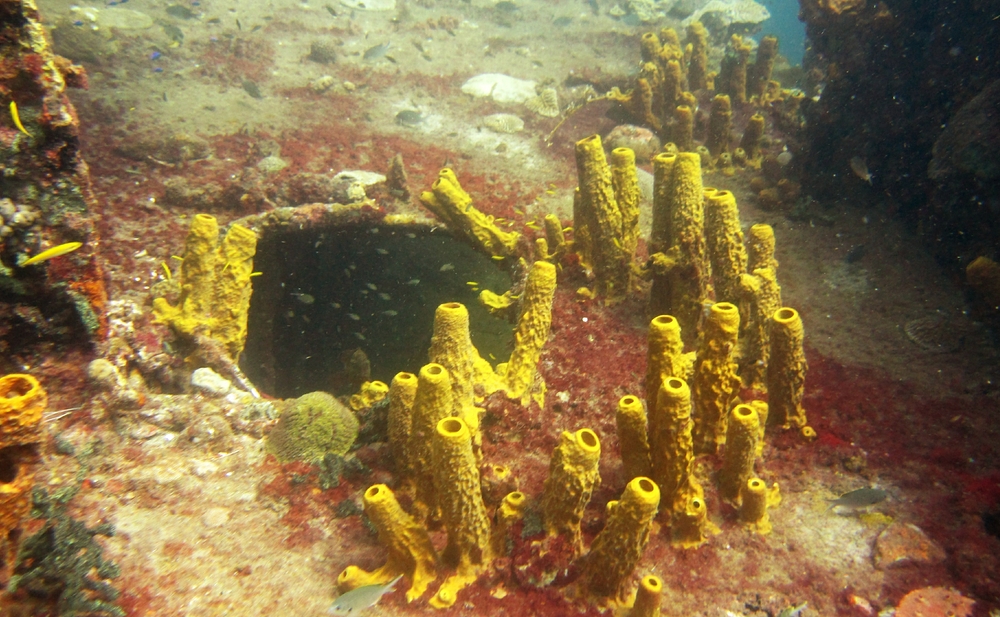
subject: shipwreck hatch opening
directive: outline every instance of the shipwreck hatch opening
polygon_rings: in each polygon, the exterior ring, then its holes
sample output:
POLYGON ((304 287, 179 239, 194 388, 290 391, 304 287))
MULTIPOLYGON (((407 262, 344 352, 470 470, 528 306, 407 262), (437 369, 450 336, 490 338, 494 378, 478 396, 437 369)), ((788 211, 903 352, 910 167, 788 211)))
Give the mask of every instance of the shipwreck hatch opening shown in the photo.
POLYGON ((290 398, 321 389, 339 395, 354 393, 364 376, 364 360, 355 351, 361 349, 370 366, 370 378, 388 383, 398 371, 416 372, 427 362, 435 309, 444 302, 461 302, 469 309, 472 340, 482 357, 494 364, 508 360, 513 338, 513 325, 490 314, 478 301, 479 290, 488 289, 501 294, 510 288, 511 278, 489 259, 440 228, 415 225, 352 224, 301 229, 267 228, 259 241, 253 267, 262 274, 254 278, 249 312, 247 340, 240 365, 257 387, 273 397, 290 398))

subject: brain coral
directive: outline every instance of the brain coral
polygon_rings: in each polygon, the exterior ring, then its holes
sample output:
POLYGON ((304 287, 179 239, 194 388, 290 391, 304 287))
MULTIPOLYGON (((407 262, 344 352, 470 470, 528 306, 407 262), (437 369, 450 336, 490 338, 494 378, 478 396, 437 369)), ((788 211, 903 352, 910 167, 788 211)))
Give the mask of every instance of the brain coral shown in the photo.
POLYGON ((331 395, 324 392, 312 392, 287 402, 286 407, 267 439, 266 449, 283 462, 302 460, 312 462, 322 460, 327 453, 345 455, 358 436, 359 423, 352 411, 331 395))

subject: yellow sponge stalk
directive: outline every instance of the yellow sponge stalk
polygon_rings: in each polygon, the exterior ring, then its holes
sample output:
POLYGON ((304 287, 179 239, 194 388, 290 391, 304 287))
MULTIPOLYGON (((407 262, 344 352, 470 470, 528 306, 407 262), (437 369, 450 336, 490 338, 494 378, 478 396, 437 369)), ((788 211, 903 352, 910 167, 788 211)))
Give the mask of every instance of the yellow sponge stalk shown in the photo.
POLYGON ((745 339, 742 343, 741 374, 745 386, 758 391, 766 391, 766 373, 770 355, 770 339, 771 317, 781 306, 781 291, 777 281, 778 261, 774 258, 775 244, 774 232, 770 225, 756 224, 750 228, 747 239, 749 274, 742 275, 740 283, 749 321, 744 328, 745 339))
POLYGON ((556 285, 556 266, 549 262, 540 260, 533 263, 526 282, 522 300, 522 307, 514 335, 514 348, 507 363, 498 365, 497 374, 502 376, 508 395, 512 398, 521 400, 522 405, 526 405, 533 398, 541 408, 544 404, 544 383, 537 373, 537 366, 545 343, 548 337, 551 323, 551 314, 556 285))
POLYGON ((742 491, 742 501, 739 511, 740 522, 748 529, 764 535, 770 534, 772 527, 769 519, 768 508, 777 505, 781 501, 779 485, 775 482, 769 490, 762 479, 755 477, 749 477, 742 491))
POLYGON ((738 365, 734 362, 740 322, 739 311, 735 305, 723 302, 712 305, 705 323, 704 339, 695 362, 694 379, 694 444, 696 453, 715 453, 718 446, 725 442, 728 416, 738 392, 741 382, 737 374, 738 365))
POLYGON ((648 541, 650 530, 660 502, 660 492, 655 482, 646 477, 636 477, 628 483, 619 501, 608 503, 609 518, 604 528, 593 541, 590 551, 584 560, 581 576, 586 594, 623 603, 628 599, 630 592, 629 583, 634 570, 648 541))
POLYGON ((443 561, 456 569, 456 573, 445 581, 430 603, 438 608, 452 605, 457 597, 457 592, 473 581, 481 570, 492 558, 490 539, 490 523, 482 497, 479 472, 471 441, 472 437, 468 427, 461 418, 450 417, 438 421, 432 444, 435 483, 448 535, 447 545, 442 555, 443 561))
POLYGON ((646 575, 641 579, 637 593, 635 602, 632 608, 628 613, 628 617, 660 617, 661 613, 660 608, 662 589, 663 591, 663 581, 658 576, 652 575, 646 575))
POLYGON ((462 303, 450 302, 441 305, 436 309, 429 355, 429 360, 446 368, 450 374, 454 408, 452 414, 462 417, 468 425, 473 438, 474 449, 479 457, 481 438, 479 429, 480 415, 483 410, 477 406, 476 387, 480 386, 481 391, 488 393, 499 389, 502 385, 487 361, 483 360, 471 340, 468 310, 462 303))
POLYGON ((439 512, 437 494, 435 488, 431 445, 437 429, 438 422, 451 416, 453 408, 451 382, 447 369, 437 363, 431 363, 422 367, 419 373, 417 387, 413 405, 411 426, 407 449, 409 460, 408 468, 412 470, 415 489, 415 510, 432 519, 438 518, 439 512))
POLYGON ((402 509, 390 488, 382 483, 368 487, 363 497, 364 511, 377 531, 380 542, 388 549, 389 555, 385 565, 372 572, 367 572, 355 566, 348 566, 338 577, 338 588, 342 594, 360 586, 385 584, 402 574, 410 580, 410 587, 406 594, 408 602, 421 597, 428 587, 437 577, 437 555, 424 527, 402 509))
POLYGON ((387 417, 387 425, 388 441, 397 472, 403 477, 409 477, 412 473, 411 464, 412 460, 409 451, 409 442, 412 425, 413 408, 418 385, 418 377, 410 372, 399 372, 394 377, 389 388, 389 407, 387 417))
POLYGON ((652 477, 660 488, 666 511, 684 510, 689 499, 703 496, 703 491, 694 479, 694 452, 692 438, 692 409, 690 389, 682 379, 670 377, 663 381, 657 400, 656 412, 649 416, 649 434, 652 470, 652 477))
POLYGON ((389 386, 383 382, 377 381, 367 381, 362 384, 357 394, 352 395, 349 401, 350 407, 355 411, 360 411, 375 404, 384 400, 389 391, 389 386))
POLYGON ((521 235, 515 232, 505 232, 496 226, 492 216, 488 216, 477 210, 472 204, 472 198, 462 188, 453 170, 447 168, 440 170, 438 179, 432 184, 431 191, 422 192, 420 202, 452 230, 463 235, 473 246, 491 256, 504 257, 512 256, 521 235))
POLYGON ((675 377, 685 380, 690 379, 695 357, 694 352, 683 354, 683 344, 679 322, 671 315, 659 315, 651 320, 647 338, 647 371, 645 381, 645 392, 647 408, 647 413, 651 418, 655 413, 658 393, 661 385, 666 378, 675 377))
POLYGON ((647 414, 640 399, 636 396, 626 395, 619 400, 616 416, 617 432, 620 452, 626 477, 629 479, 637 477, 650 475, 650 454, 647 436, 647 414))
POLYGON ((545 526, 550 535, 566 534, 579 554, 583 549, 580 525, 584 511, 593 491, 600 483, 598 465, 601 449, 599 439, 593 430, 585 428, 572 433, 564 430, 550 460, 549 473, 544 485, 542 500, 542 511, 545 526))
POLYGON ((703 497, 691 497, 683 504, 683 508, 674 512, 671 521, 671 541, 673 546, 686 549, 696 548, 706 542, 710 535, 719 533, 719 529, 707 518, 707 507, 703 497))
POLYGON ((723 464, 718 474, 719 493, 722 500, 736 507, 740 506, 740 494, 749 478, 754 475, 754 465, 757 455, 757 449, 760 437, 760 422, 756 410, 749 405, 741 404, 734 407, 731 413, 726 438, 723 464))
MULTIPOLYGON (((630 284, 633 261, 639 238, 639 219, 641 192, 638 181, 634 150, 622 147, 613 149, 611 153, 611 164, 612 184, 614 193, 622 219, 620 238, 620 250, 622 259, 626 260, 627 278, 630 284)), ((629 290, 623 289, 622 296, 629 290)))
POLYGON ((527 503, 527 497, 523 492, 515 491, 506 495, 496 511, 496 526, 492 534, 492 547, 495 555, 506 555, 510 553, 511 531, 512 526, 523 517, 525 507, 527 503))
POLYGON ((741 277, 747 273, 747 255, 735 197, 732 192, 725 190, 715 190, 706 198, 705 213, 705 235, 712 268, 716 300, 739 304, 742 295, 741 277))
POLYGON ((242 351, 245 343, 253 263, 256 247, 256 235, 253 231, 238 225, 231 226, 220 246, 218 223, 214 217, 204 214, 196 214, 192 221, 186 241, 182 265, 179 276, 180 292, 177 306, 170 305, 165 298, 154 298, 153 310, 157 320, 170 326, 175 332, 187 336, 202 334, 222 343, 231 358, 237 358, 242 351))
POLYGON ((797 311, 791 308, 784 307, 777 310, 773 315, 770 334, 770 359, 767 370, 767 381, 769 397, 769 422, 787 428, 794 426, 798 428, 806 427, 806 411, 802 405, 807 365, 803 347, 804 333, 802 321, 797 311))
POLYGON ((632 253, 627 253, 623 228, 623 210, 615 190, 620 190, 622 199, 633 202, 625 216, 629 217, 630 233, 633 225, 637 226, 639 193, 633 154, 629 157, 626 152, 619 152, 615 158, 617 185, 613 180, 612 170, 606 159, 600 137, 593 135, 576 142, 576 156, 579 186, 577 190, 579 197, 575 203, 575 232, 582 226, 586 228, 591 260, 599 294, 609 302, 616 302, 625 298, 630 286, 632 253))
POLYGON ((653 315, 670 314, 679 320, 685 343, 693 343, 700 334, 704 303, 711 297, 711 264, 708 258, 704 234, 704 193, 701 174, 701 157, 696 153, 681 152, 677 154, 662 153, 654 157, 654 190, 651 244, 653 277, 650 298, 650 309, 653 315))

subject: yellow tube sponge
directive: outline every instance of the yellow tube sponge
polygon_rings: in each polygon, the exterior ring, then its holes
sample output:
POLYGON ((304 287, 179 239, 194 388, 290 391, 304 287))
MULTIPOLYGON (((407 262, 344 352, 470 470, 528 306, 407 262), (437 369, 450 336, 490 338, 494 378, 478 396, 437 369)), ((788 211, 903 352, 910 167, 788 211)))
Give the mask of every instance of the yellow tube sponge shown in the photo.
POLYGON ((650 454, 647 436, 647 421, 646 412, 640 399, 636 396, 626 395, 619 400, 616 416, 617 432, 620 452, 626 479, 650 475, 650 454))
POLYGON ((691 108, 685 105, 680 105, 675 108, 674 113, 674 123, 672 131, 672 138, 679 151, 684 152, 692 152, 694 148, 693 132, 694 126, 694 116, 691 108))
POLYGON ((802 321, 797 311, 791 308, 784 307, 779 309, 773 314, 770 333, 770 359, 767 370, 767 382, 769 397, 769 422, 787 428, 794 426, 800 429, 807 424, 806 411, 802 405, 807 366, 803 345, 804 341, 804 331, 802 321))
POLYGON ((430 362, 440 364, 448 370, 451 380, 454 409, 453 414, 462 417, 468 425, 473 437, 473 443, 478 457, 481 444, 481 437, 479 429, 480 414, 483 410, 476 405, 476 385, 485 393, 494 391, 502 386, 487 362, 482 359, 471 340, 468 310, 462 303, 450 302, 441 305, 436 309, 429 355, 430 362))
POLYGON ((548 260, 556 262, 562 258, 566 251, 567 245, 565 238, 565 234, 559 217, 549 212, 543 219, 547 246, 548 260))
POLYGON ((447 168, 440 170, 438 179, 432 184, 431 191, 422 192, 420 202, 450 229, 460 234, 475 247, 491 256, 506 257, 511 256, 515 251, 520 235, 515 232, 505 232, 495 225, 493 218, 482 213, 473 206, 471 197, 462 188, 453 170, 447 168))
POLYGON ((592 135, 577 142, 575 147, 579 187, 579 199, 576 205, 580 212, 579 223, 586 227, 590 246, 590 257, 597 283, 597 292, 611 302, 623 300, 628 291, 630 284, 632 254, 628 253, 625 241, 623 210, 616 195, 616 189, 621 189, 623 199, 632 200, 634 211, 626 215, 630 217, 630 225, 637 225, 639 196, 634 163, 634 153, 630 158, 621 153, 615 159, 618 171, 619 186, 615 186, 611 169, 605 156, 600 136, 592 135))
POLYGON ((154 298, 153 311, 157 320, 170 326, 174 331, 186 336, 203 334, 221 343, 232 358, 237 358, 242 351, 245 343, 254 255, 256 250, 256 233, 239 225, 232 225, 220 245, 218 224, 214 216, 199 214, 193 218, 186 241, 182 264, 179 276, 180 292, 177 306, 172 306, 163 298, 154 298))
POLYGON ((359 411, 372 406, 384 400, 389 390, 389 386, 383 382, 377 381, 367 381, 362 384, 357 394, 352 395, 349 401, 350 407, 355 411, 359 411))
POLYGON ((524 511, 527 504, 527 495, 516 490, 506 495, 496 511, 496 526, 492 534, 492 547, 495 555, 508 555, 511 551, 511 545, 512 539, 510 535, 512 526, 523 517, 524 511))
POLYGON ((730 303, 723 302, 712 305, 705 323, 704 339, 695 361, 694 378, 694 445, 696 453, 715 453, 719 444, 725 443, 728 415, 741 384, 737 371, 738 367, 734 361, 740 322, 739 312, 736 306, 730 303))
POLYGON ((687 26, 687 41, 691 46, 691 53, 688 65, 688 82, 689 88, 692 92, 706 88, 708 57, 708 31, 701 22, 696 21, 687 26))
POLYGON ((544 485, 542 500, 542 510, 545 527, 550 535, 565 534, 579 553, 583 549, 580 525, 584 511, 593 491, 601 483, 598 468, 601 449, 598 437, 591 429, 584 428, 572 433, 564 430, 550 460, 549 473, 544 485))
POLYGON ((731 412, 726 437, 723 464, 718 474, 719 493, 722 500, 736 507, 740 506, 740 494, 747 481, 754 473, 754 466, 757 456, 757 448, 760 437, 760 422, 756 410, 749 405, 741 404, 735 406, 731 412))
POLYGON ((757 113, 750 117, 741 139, 740 146, 746 153, 747 160, 758 166, 761 152, 761 141, 764 134, 765 120, 763 114, 757 113))
POLYGON ((537 371, 537 366, 551 326, 551 314, 556 285, 556 268, 554 264, 541 260, 533 263, 526 280, 522 298, 522 307, 514 335, 514 348, 507 363, 498 365, 496 373, 501 376, 506 386, 508 397, 521 400, 522 405, 526 405, 533 398, 541 408, 544 404, 544 383, 537 371))
POLYGON ((684 509, 691 498, 703 496, 703 491, 694 479, 694 453, 692 437, 692 407, 690 390, 684 380, 674 377, 664 379, 658 394, 656 410, 649 418, 649 436, 651 457, 652 477, 660 488, 666 510, 684 509))
POLYGON ((48 403, 47 392, 33 376, 25 374, 9 374, 0 378, 0 450, 3 454, 2 459, 3 477, 0 487, 0 579, 7 580, 17 562, 22 523, 31 513, 35 472, 41 460, 39 449, 42 438, 41 424, 43 412, 48 403))
POLYGON ((652 215, 652 225, 649 244, 649 253, 666 252, 671 246, 671 196, 669 192, 672 185, 673 170, 677 160, 677 154, 664 152, 653 157, 654 179, 654 191, 652 215))
POLYGON ((409 460, 408 468, 412 470, 415 488, 415 506, 418 512, 433 519, 438 518, 438 502, 434 482, 432 454, 431 444, 436 433, 438 421, 451 416, 453 408, 451 382, 447 369, 437 363, 431 363, 422 367, 419 373, 417 387, 413 405, 411 426, 407 449, 409 460))
POLYGON ((648 416, 654 415, 659 390, 664 379, 673 376, 686 380, 690 379, 695 357, 695 352, 684 353, 680 325, 677 319, 669 315, 659 315, 651 320, 647 338, 647 371, 645 381, 645 393, 648 416))
POLYGON ((705 143, 712 156, 716 157, 729 150, 729 144, 732 127, 732 111, 730 97, 720 93, 713 98, 709 120, 708 134, 705 143))
POLYGON ((639 233, 639 209, 641 198, 641 192, 639 186, 634 151, 628 148, 615 148, 611 153, 611 164, 612 184, 614 193, 622 219, 619 243, 621 244, 621 257, 627 261, 626 265, 628 272, 625 276, 627 280, 625 292, 627 293, 631 281, 632 263, 638 243, 639 233))
POLYGON ((773 68, 778 52, 778 38, 772 35, 768 35, 763 37, 758 45, 756 59, 751 72, 752 80, 749 85, 749 94, 757 98, 758 104, 763 104, 763 99, 768 83, 771 79, 773 68))
POLYGON ((779 487, 776 482, 769 490, 762 479, 755 477, 749 477, 741 493, 742 500, 739 510, 739 520, 747 528, 763 535, 770 534, 772 527, 769 519, 768 508, 777 505, 781 500, 779 487))
POLYGON ((628 483, 619 501, 608 504, 609 518, 604 528, 593 541, 590 551, 584 559, 581 576, 586 594, 623 603, 628 599, 630 579, 648 541, 650 530, 660 502, 660 492, 655 482, 646 477, 636 477, 628 483))
POLYGON ((703 312, 703 304, 711 295, 711 265, 707 255, 704 233, 704 190, 702 184, 700 155, 682 152, 675 155, 661 154, 654 157, 654 193, 651 243, 653 278, 650 300, 651 314, 671 314, 679 320, 685 343, 691 343, 698 338, 703 312))
POLYGON ((388 549, 389 555, 385 565, 372 572, 367 572, 355 566, 348 566, 338 577, 338 588, 342 594, 360 586, 385 584, 403 574, 411 583, 406 595, 408 602, 421 597, 428 587, 437 577, 437 555, 424 527, 402 509, 390 488, 383 484, 376 484, 366 489, 363 499, 365 513, 377 531, 380 542, 388 549))
POLYGON ((705 235, 709 256, 711 261, 716 300, 724 302, 738 303, 742 296, 741 277, 747 273, 747 264, 748 258, 735 197, 732 192, 725 190, 717 190, 707 196, 705 208, 705 235))
POLYGON ((387 417, 387 425, 388 441, 397 473, 404 477, 412 475, 411 458, 409 451, 409 442, 412 424, 413 407, 418 386, 418 377, 410 372, 399 372, 394 377, 389 388, 389 407, 387 417))
POLYGON ((671 542, 675 547, 687 549, 696 548, 706 542, 709 536, 719 532, 718 528, 707 518, 707 507, 703 497, 692 497, 683 504, 683 508, 674 512, 671 521, 671 542))
POLYGON ((430 603, 438 608, 453 605, 458 591, 474 581, 481 569, 492 559, 490 539, 490 523, 482 497, 479 472, 471 441, 472 437, 468 427, 461 418, 451 417, 438 421, 432 443, 435 483, 448 535, 447 545, 442 555, 443 561, 457 571, 445 581, 430 603))
POLYGON ((660 608, 661 596, 663 588, 663 580, 654 575, 647 575, 641 578, 634 605, 628 613, 628 617, 660 617, 661 613, 660 608))
POLYGON ((770 225, 758 224, 750 228, 747 239, 749 273, 741 277, 742 294, 747 307, 748 324, 745 324, 740 373, 746 386, 759 391, 766 391, 766 375, 770 354, 771 317, 781 306, 781 292, 776 273, 778 262, 774 257, 775 241, 773 230, 770 225))

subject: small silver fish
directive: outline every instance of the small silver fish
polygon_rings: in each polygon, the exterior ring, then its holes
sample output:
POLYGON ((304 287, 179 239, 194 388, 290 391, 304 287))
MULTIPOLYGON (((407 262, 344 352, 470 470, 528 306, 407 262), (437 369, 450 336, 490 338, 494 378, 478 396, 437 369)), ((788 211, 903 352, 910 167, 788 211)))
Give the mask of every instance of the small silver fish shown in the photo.
POLYGON ((383 315, 392 317, 398 315, 398 312, 394 310, 387 310, 382 312, 383 315))
POLYGON ((849 509, 862 509, 879 503, 883 501, 887 498, 887 492, 882 489, 870 487, 851 491, 834 500, 828 500, 831 504, 829 510, 838 507, 843 507, 849 509))
POLYGON ((389 251, 383 248, 376 248, 376 252, 381 255, 388 255, 389 251))
POLYGON ((866 161, 862 157, 855 156, 850 159, 849 163, 852 170, 856 176, 872 185, 872 176, 868 168, 866 161))
POLYGON ((378 295, 381 300, 387 301, 391 300, 391 298, 390 294, 384 292, 380 292, 378 295))
POLYGON ((371 283, 366 283, 366 287, 371 290, 374 291, 376 291, 377 290, 377 286, 375 284, 371 283))
POLYGON ((349 313, 347 316, 352 320, 356 321, 360 321, 361 317, 358 315, 353 313, 349 313))
POLYGON ((305 293, 292 293, 291 295, 295 296, 299 302, 305 305, 310 305, 314 303, 315 299, 312 295, 305 293))
POLYGON ((407 281, 405 284, 411 286, 415 286, 420 284, 420 279, 415 278, 407 281))
POLYGON ((364 52, 363 57, 364 61, 377 60, 385 56, 390 46, 390 42, 386 42, 369 48, 364 52))
POLYGON ((798 606, 787 607, 779 612, 778 617, 798 617, 801 613, 807 606, 807 601, 798 606))
POLYGON ((353 334, 357 339, 362 341, 366 340, 366 338, 362 333, 358 332, 354 332, 353 334))
POLYGON ((777 155, 776 159, 779 164, 783 167, 788 165, 792 161, 793 157, 792 153, 788 151, 784 151, 777 155))
POLYGON ((454 264, 450 263, 446 263, 440 267, 439 271, 443 272, 450 271, 454 270, 455 268, 454 264))
POLYGON ((365 585, 340 595, 326 613, 333 615, 351 615, 373 606, 386 594, 394 591, 394 585, 402 578, 402 574, 385 585, 365 585))

